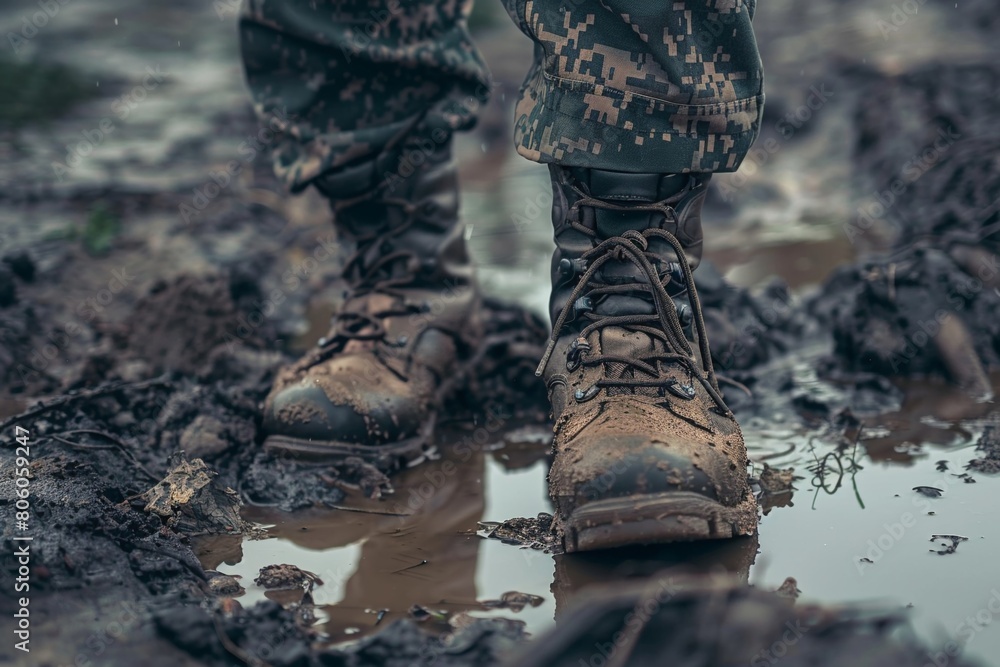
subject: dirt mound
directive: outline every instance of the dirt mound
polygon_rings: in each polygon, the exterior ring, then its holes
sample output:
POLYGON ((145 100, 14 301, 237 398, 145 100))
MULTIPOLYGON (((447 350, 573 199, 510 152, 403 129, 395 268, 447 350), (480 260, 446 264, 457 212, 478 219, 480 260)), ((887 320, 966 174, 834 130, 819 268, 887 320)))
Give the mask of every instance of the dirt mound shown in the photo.
POLYGON ((202 371, 214 349, 232 339, 231 331, 237 328, 238 312, 232 296, 232 288, 228 275, 212 274, 207 276, 182 275, 170 281, 158 282, 137 304, 125 323, 124 346, 136 357, 149 365, 153 374, 167 370, 196 375, 202 371))
POLYGON ((774 279, 761 289, 754 292, 729 284, 710 262, 704 262, 696 274, 696 283, 712 345, 712 355, 717 371, 724 374, 728 371, 745 370, 762 364, 797 345, 811 332, 809 319, 794 302, 787 286, 779 279, 774 279))
MULTIPOLYGON (((971 390, 980 392, 988 387, 985 370, 997 367, 1000 361, 997 351, 1000 340, 1000 297, 984 278, 990 279, 987 271, 969 274, 943 251, 929 248, 911 248, 890 257, 840 269, 824 288, 824 293, 809 306, 832 330, 835 346, 835 356, 842 369, 877 373, 888 376, 942 375, 971 390)), ((984 260, 993 261, 996 257, 990 254, 984 260)))
POLYGON ((1000 286, 1000 134, 995 121, 995 107, 1000 87, 1000 67, 993 65, 936 65, 895 76, 865 70, 855 73, 860 92, 856 118, 855 158, 860 186, 871 195, 861 201, 855 218, 844 225, 848 237, 857 242, 886 222, 896 231, 893 251, 836 271, 808 308, 833 332, 837 365, 846 370, 872 372, 889 376, 942 375, 980 395, 989 391, 985 371, 998 365, 1000 286))
MULTIPOLYGON (((861 192, 872 193, 857 209, 870 219, 887 218, 899 231, 898 245, 909 245, 925 236, 975 243, 985 235, 981 232, 1000 219, 996 203, 1000 195, 1000 167, 995 156, 1000 145, 1000 130, 995 123, 995 110, 1000 88, 1000 65, 936 64, 894 76, 861 69, 852 79, 859 88, 854 155, 861 192)), ((850 238, 864 233, 864 215, 846 232, 850 238)))

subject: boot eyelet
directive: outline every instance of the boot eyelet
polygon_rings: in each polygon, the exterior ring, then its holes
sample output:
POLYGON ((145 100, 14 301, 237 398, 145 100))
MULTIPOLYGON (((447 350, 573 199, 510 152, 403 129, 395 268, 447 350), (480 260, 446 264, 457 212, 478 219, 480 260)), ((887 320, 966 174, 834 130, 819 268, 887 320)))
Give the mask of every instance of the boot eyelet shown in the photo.
POLYGON ((693 321, 693 313, 691 308, 685 304, 677 304, 676 306, 678 317, 682 327, 689 328, 693 321))
POLYGON ((572 342, 567 354, 566 369, 571 372, 580 366, 582 354, 590 351, 591 348, 589 343, 584 337, 580 337, 572 342))
POLYGON ((579 314, 593 311, 593 303, 591 297, 587 296, 582 296, 573 304, 574 316, 575 317, 579 316, 579 314))
POLYGON ((666 386, 666 390, 675 396, 687 400, 695 399, 696 393, 694 386, 687 384, 674 383, 666 386))
POLYGON ((593 385, 589 389, 585 390, 576 389, 574 396, 576 401, 580 403, 588 401, 594 398, 600 391, 600 387, 593 385))
POLYGON ((559 261, 558 269, 561 275, 567 278, 572 278, 585 272, 587 268, 587 260, 578 258, 579 259, 575 259, 564 258, 559 261))

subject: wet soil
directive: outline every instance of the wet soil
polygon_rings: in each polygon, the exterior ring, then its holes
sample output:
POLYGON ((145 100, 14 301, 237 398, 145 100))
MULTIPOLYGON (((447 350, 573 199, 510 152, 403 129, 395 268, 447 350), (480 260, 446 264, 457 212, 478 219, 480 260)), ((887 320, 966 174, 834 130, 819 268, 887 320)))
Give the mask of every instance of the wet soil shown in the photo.
MULTIPOLYGON (((507 119, 529 52, 502 17, 480 8, 475 17, 499 86, 475 133, 462 139, 464 217, 489 303, 491 335, 471 383, 449 410, 430 460, 405 471, 378 471, 349 461, 333 467, 273 457, 260 449, 259 406, 279 366, 320 337, 338 297, 338 258, 325 203, 314 194, 287 198, 273 180, 264 149, 247 159, 239 178, 212 191, 212 175, 257 131, 241 83, 229 3, 155 3, 125 10, 106 3, 67 5, 17 53, 0 58, 1 80, 24 94, 4 96, 0 124, 0 582, 5 638, 14 606, 17 428, 29 432, 32 654, 0 644, 0 659, 21 664, 193 665, 325 665, 660 664, 663 654, 691 664, 817 664, 967 664, 967 657, 993 663, 1000 650, 996 581, 997 412, 983 397, 1000 384, 995 261, 997 215, 995 19, 989 2, 927 2, 913 15, 857 1, 802 3, 774 0, 759 7, 756 23, 768 73, 768 104, 759 147, 738 174, 716 177, 707 215, 708 260, 698 278, 719 371, 751 392, 727 385, 727 398, 743 424, 764 516, 755 539, 566 556, 551 539, 545 481, 550 434, 544 391, 532 375, 546 331, 549 196, 545 169, 512 156, 507 119), (115 128, 83 154, 74 147, 104 119, 115 128), (633 624, 640 601, 652 610, 633 624)), ((22 11, 4 7, 0 25, 19 31, 22 11)))

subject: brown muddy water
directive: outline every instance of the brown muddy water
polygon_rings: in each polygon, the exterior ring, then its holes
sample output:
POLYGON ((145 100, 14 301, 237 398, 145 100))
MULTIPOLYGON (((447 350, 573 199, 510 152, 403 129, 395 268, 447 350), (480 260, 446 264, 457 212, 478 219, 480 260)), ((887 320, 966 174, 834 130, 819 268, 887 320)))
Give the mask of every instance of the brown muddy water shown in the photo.
MULTIPOLYGON (((776 499, 761 521, 758 539, 557 556, 482 537, 482 524, 552 511, 546 492, 548 425, 507 422, 504 418, 439 434, 438 458, 392 478, 395 493, 378 502, 350 494, 339 509, 283 513, 265 508, 248 508, 244 516, 267 530, 265 540, 225 538, 201 544, 203 565, 242 577, 244 606, 266 598, 290 602, 289 592, 267 592, 252 582, 263 566, 286 562, 317 574, 324 583, 312 592, 317 606, 317 626, 331 643, 350 642, 421 606, 433 613, 427 628, 447 629, 447 619, 463 612, 475 616, 501 615, 519 619, 536 635, 553 624, 574 594, 588 585, 663 571, 725 572, 769 590, 794 576, 805 599, 827 603, 860 602, 911 609, 917 630, 928 637, 953 636, 969 655, 994 663, 1000 654, 1000 572, 995 565, 999 533, 996 512, 999 479, 981 474, 963 475, 991 405, 975 403, 941 382, 910 382, 900 411, 867 420, 852 442, 838 449, 836 440, 781 418, 752 417, 742 424, 756 472, 765 461, 773 468, 795 468, 795 493, 776 499), (484 605, 511 590, 541 597, 541 603, 516 612, 484 605), (953 553, 941 553, 952 541, 935 535, 964 536, 953 553), (942 490, 940 497, 929 497, 913 489, 922 485, 942 490)), ((543 312, 548 296, 547 260, 551 249, 546 218, 544 169, 510 160, 490 187, 467 186, 463 205, 485 290, 543 312), (510 226, 522 214, 533 224, 510 226)), ((835 226, 786 229, 786 241, 751 250, 727 243, 727 231, 721 228, 709 244, 708 256, 732 281, 751 286, 777 273, 800 292, 822 280, 833 266, 850 258, 853 250, 835 226)), ((823 349, 791 361, 800 388, 816 384, 814 367, 823 349)), ((325 306, 316 307, 316 327, 302 341, 321 333, 325 306)))

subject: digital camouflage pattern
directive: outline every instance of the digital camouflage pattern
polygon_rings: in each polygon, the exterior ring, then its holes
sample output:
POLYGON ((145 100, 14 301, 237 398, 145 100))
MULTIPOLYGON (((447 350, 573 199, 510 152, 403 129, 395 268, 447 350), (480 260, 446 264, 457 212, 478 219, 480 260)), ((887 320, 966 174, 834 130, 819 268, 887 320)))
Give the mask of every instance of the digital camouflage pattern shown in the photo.
POLYGON ((645 0, 506 0, 508 11, 523 32, 536 42, 536 61, 524 87, 515 112, 515 141, 519 153, 530 159, 570 166, 630 172, 678 173, 683 172, 723 172, 735 170, 755 139, 763 102, 761 64, 750 22, 755 3, 742 0, 695 0, 656 2, 645 0))
POLYGON ((466 24, 472 0, 244 0, 240 25, 241 43, 246 76, 258 115, 272 126, 280 122, 283 132, 273 145, 276 173, 294 192, 302 189, 324 172, 342 174, 349 190, 364 189, 365 180, 381 180, 385 171, 393 170, 404 143, 418 134, 444 144, 452 131, 472 127, 478 107, 488 99, 490 78, 483 59, 473 45, 466 24))
MULTIPOLYGON (((755 0, 686 0, 667 3, 631 0, 504 0, 508 13, 535 45, 536 60, 522 89, 515 116, 515 143, 519 154, 535 161, 606 170, 668 173, 735 171, 756 136, 763 102, 762 71, 751 23, 755 0)), ((274 147, 276 173, 295 192, 322 176, 330 189, 350 196, 371 188, 396 171, 407 146, 446 143, 454 131, 468 129, 490 94, 490 75, 466 28, 472 0, 245 0, 240 28, 245 73, 259 116, 280 131, 274 147)))

